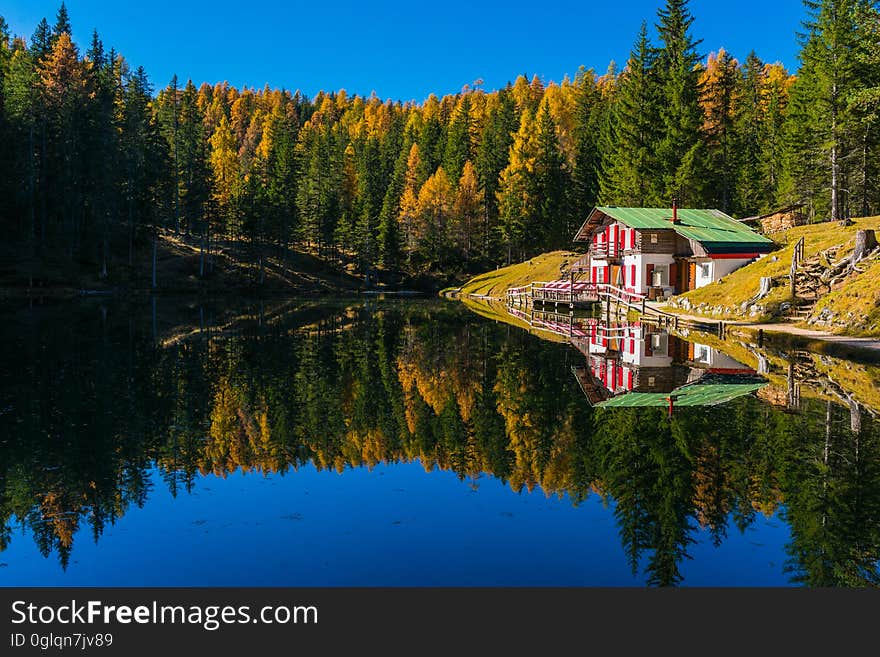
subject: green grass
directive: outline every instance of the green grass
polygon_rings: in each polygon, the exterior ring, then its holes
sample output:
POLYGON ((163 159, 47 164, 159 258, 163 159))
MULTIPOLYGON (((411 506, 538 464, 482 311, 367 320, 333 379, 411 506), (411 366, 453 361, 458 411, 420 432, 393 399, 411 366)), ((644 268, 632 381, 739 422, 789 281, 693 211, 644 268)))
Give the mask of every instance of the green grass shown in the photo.
POLYGON ((519 328, 538 336, 547 341, 568 343, 568 339, 563 336, 531 326, 524 320, 509 313, 505 304, 497 301, 480 298, 461 297, 461 302, 472 312, 492 321, 505 323, 519 328))
MULTIPOLYGON (((694 307, 704 303, 710 308, 720 306, 735 310, 758 292, 761 276, 779 277, 788 275, 794 246, 801 236, 805 237, 805 258, 809 258, 826 249, 839 244, 845 244, 836 257, 841 258, 853 249, 855 232, 860 229, 873 229, 880 232, 880 217, 855 219, 852 226, 841 228, 835 223, 813 224, 794 228, 770 235, 780 246, 779 250, 725 277, 720 281, 687 293, 680 296, 688 299, 694 307)), ((855 315, 867 317, 867 326, 878 321, 876 302, 880 288, 875 264, 869 272, 854 277, 843 287, 822 300, 821 306, 833 304, 835 314, 851 312, 855 315), (866 289, 865 284, 873 272, 874 279, 866 289)), ((771 293, 759 302, 771 312, 783 302, 791 299, 787 285, 772 288, 771 293)), ((737 318, 736 313, 721 313, 713 317, 737 318)))
POLYGON ((560 278, 560 269, 577 258, 578 254, 566 251, 556 251, 539 255, 525 262, 503 267, 475 277, 470 280, 461 287, 461 296, 473 295, 498 299, 504 298, 509 288, 527 285, 535 281, 550 281, 560 278))
POLYGON ((847 331, 843 331, 844 326, 831 329, 835 332, 844 332, 849 335, 872 336, 880 336, 880 260, 875 260, 863 273, 852 276, 839 288, 822 297, 817 304, 813 315, 817 316, 827 309, 836 316, 836 321, 845 322, 847 331))

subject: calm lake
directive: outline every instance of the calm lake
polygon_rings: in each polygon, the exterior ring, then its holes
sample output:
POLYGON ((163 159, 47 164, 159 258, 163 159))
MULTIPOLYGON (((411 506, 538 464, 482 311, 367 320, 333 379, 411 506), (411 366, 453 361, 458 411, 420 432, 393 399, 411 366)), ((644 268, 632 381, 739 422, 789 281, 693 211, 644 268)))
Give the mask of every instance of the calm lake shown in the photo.
POLYGON ((0 585, 154 586, 263 585, 862 586, 880 582, 880 368, 876 365, 692 334, 685 339, 641 326, 553 316, 501 317, 504 309, 471 309, 454 302, 373 300, 327 303, 299 300, 274 300, 233 305, 160 298, 154 304, 102 300, 34 305, 6 303, 0 310, 0 585))

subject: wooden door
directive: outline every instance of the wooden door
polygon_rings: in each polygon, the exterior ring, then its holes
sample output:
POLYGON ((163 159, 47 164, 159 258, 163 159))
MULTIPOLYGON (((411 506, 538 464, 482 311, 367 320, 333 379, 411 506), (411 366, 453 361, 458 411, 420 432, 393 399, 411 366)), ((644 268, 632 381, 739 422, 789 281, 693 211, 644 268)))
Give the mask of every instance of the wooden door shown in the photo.
POLYGON ((620 285, 620 279, 621 265, 611 265, 611 277, 609 282, 614 286, 619 287, 620 285))
POLYGON ((696 288, 696 263, 691 261, 688 265, 688 273, 687 290, 692 290, 696 288))

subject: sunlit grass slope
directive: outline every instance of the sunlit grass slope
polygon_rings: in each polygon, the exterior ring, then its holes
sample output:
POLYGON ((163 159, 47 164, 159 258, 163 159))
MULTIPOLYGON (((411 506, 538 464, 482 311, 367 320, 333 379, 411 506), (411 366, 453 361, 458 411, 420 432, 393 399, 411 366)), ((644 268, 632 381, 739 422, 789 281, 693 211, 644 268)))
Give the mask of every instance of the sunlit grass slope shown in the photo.
POLYGON ((463 285, 460 292, 461 296, 476 295, 498 299, 503 298, 509 288, 527 285, 534 281, 549 281, 557 279, 560 275, 560 269, 578 257, 575 253, 564 251, 554 251, 537 256, 525 262, 500 268, 475 277, 463 285))
MULTIPOLYGON (((844 245, 834 258, 839 260, 853 250, 855 232, 860 229, 873 229, 880 232, 880 217, 855 219, 852 226, 842 228, 836 223, 826 223, 801 226, 770 235, 783 248, 725 277, 720 281, 681 296, 688 299, 693 307, 705 304, 710 308, 720 306, 730 309, 736 309, 756 294, 763 276, 779 277, 788 275, 794 245, 803 235, 805 239, 805 257, 809 258, 820 252, 840 244, 844 245)), ((833 306, 834 314, 853 312, 853 317, 877 317, 877 302, 880 289, 880 273, 877 263, 873 263, 867 272, 855 275, 841 288, 823 298, 816 310, 820 311, 824 306, 833 306)), ((773 287, 773 291, 759 303, 770 311, 784 301, 790 300, 787 286, 773 287)), ((735 313, 720 313, 714 317, 735 317, 735 313)))

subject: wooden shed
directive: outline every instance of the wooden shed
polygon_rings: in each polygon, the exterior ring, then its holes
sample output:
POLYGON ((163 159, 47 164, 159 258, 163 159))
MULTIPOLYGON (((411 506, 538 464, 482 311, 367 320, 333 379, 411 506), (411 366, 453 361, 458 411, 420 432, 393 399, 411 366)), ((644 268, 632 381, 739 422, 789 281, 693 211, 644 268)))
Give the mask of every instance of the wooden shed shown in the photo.
POLYGON ((761 226, 761 231, 765 234, 773 233, 806 224, 807 220, 806 214, 803 212, 804 204, 795 204, 764 215, 745 218, 741 220, 743 223, 757 225, 761 226))

